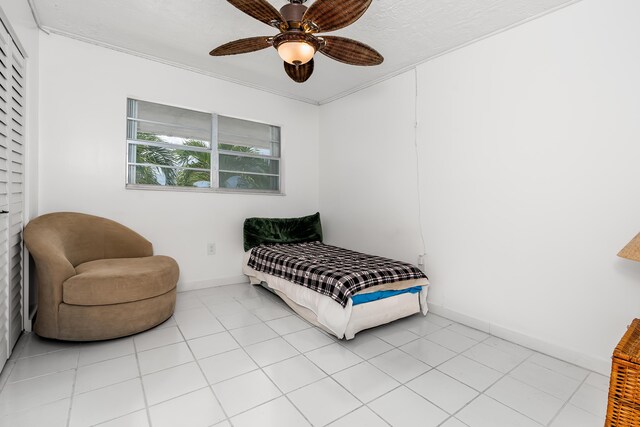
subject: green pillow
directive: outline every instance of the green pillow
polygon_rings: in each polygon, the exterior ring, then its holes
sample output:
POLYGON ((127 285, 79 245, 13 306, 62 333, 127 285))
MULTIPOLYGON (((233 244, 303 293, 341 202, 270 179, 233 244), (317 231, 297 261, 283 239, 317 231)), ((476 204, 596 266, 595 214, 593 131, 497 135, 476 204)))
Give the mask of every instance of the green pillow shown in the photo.
POLYGON ((247 218, 244 222, 243 232, 244 238, 244 250, 246 251, 262 244, 294 243, 299 243, 317 241, 322 241, 322 230, 319 212, 312 215, 296 218, 247 218))

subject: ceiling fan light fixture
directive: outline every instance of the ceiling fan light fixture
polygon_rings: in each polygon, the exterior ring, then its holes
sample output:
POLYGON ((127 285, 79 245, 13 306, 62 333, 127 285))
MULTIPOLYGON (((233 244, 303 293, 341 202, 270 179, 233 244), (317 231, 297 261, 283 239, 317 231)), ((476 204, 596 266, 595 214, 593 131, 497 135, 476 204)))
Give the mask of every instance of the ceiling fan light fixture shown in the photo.
POLYGON ((286 62, 293 65, 301 65, 310 61, 313 57, 316 51, 315 47, 304 41, 288 41, 278 45, 277 50, 280 57, 286 62))

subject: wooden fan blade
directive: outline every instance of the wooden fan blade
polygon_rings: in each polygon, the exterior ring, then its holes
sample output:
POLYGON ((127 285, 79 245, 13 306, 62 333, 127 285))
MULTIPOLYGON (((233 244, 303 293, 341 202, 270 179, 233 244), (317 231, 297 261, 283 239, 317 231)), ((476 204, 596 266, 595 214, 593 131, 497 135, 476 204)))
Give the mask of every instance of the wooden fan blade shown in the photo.
POLYGON ((265 0, 226 0, 240 10, 258 20, 268 25, 278 28, 282 25, 287 25, 286 22, 278 10, 273 7, 270 3, 265 0))
POLYGON ((361 17, 373 1, 371 0, 316 0, 308 9, 302 19, 303 25, 306 21, 309 25, 310 32, 327 32, 339 29, 351 24, 361 17))
POLYGON ((382 63, 384 59, 377 51, 365 44, 351 39, 334 36, 322 36, 326 44, 318 50, 319 52, 335 60, 352 65, 369 66, 378 65, 382 63))
POLYGON ((314 62, 313 58, 308 62, 299 66, 294 65, 284 62, 284 67, 287 74, 291 79, 298 83, 302 83, 309 79, 309 78, 313 72, 314 66, 314 62))
POLYGON ((211 56, 220 56, 247 53, 264 49, 272 45, 270 41, 271 37, 262 36, 260 37, 255 37, 236 40, 222 45, 214 49, 210 53, 211 56))

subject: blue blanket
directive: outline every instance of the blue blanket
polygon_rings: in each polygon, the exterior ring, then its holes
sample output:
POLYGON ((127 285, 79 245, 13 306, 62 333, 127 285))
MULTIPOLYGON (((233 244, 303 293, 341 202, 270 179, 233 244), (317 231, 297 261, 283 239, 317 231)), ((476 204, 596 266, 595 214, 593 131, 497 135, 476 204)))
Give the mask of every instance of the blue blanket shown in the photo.
POLYGON ((362 294, 358 294, 351 297, 353 306, 374 301, 398 295, 406 293, 410 293, 414 294, 419 293, 422 289, 422 285, 413 287, 401 290, 389 290, 377 291, 369 293, 362 294))

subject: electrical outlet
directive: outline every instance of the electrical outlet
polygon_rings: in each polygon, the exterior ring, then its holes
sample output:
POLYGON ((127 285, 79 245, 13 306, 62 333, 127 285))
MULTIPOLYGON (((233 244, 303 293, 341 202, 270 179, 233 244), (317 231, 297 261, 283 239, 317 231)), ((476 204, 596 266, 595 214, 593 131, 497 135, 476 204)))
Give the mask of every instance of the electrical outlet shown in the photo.
POLYGON ((208 243, 207 246, 207 255, 210 256, 215 255, 216 253, 216 247, 215 243, 208 243))
POLYGON ((417 265, 420 270, 424 271, 425 267, 425 254, 419 254, 418 257, 418 265, 417 265))

